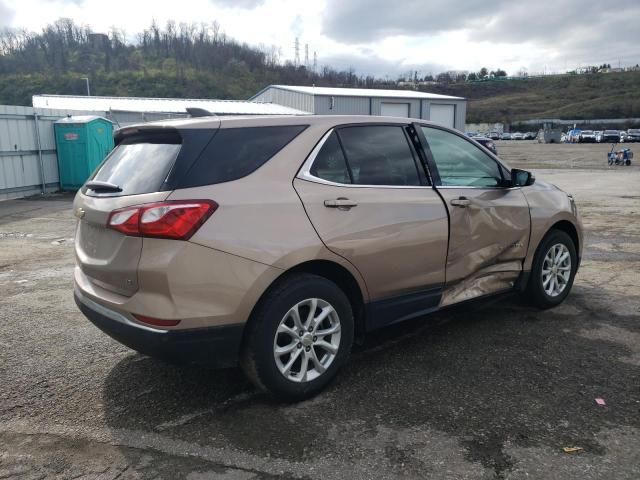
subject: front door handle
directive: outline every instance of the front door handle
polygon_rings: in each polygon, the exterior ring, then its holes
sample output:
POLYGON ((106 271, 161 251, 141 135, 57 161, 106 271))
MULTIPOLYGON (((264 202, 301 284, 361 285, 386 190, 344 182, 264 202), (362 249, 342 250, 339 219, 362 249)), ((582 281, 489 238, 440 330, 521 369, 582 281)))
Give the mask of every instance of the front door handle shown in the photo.
POLYGON ((358 205, 357 203, 347 198, 342 197, 332 200, 324 200, 324 206, 328 208, 349 209, 358 205))
POLYGON ((452 199, 450 202, 451 205, 463 208, 465 208, 471 204, 471 201, 465 197, 460 197, 457 199, 452 199))

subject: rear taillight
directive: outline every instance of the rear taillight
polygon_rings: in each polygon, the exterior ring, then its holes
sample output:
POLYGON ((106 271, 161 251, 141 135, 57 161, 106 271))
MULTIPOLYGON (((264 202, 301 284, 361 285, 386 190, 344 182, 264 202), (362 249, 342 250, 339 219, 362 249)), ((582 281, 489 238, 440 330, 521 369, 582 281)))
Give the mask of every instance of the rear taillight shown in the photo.
POLYGON ((115 210, 109 215, 107 226, 126 235, 181 240, 188 240, 198 229, 215 211, 219 207, 216 202, 208 200, 179 200, 139 205, 115 210))

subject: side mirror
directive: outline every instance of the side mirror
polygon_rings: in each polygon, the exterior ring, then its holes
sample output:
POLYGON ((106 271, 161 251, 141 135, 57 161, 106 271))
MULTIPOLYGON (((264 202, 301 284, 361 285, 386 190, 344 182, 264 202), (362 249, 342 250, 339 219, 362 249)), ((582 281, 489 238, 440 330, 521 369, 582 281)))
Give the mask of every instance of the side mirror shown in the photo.
POLYGON ((511 171, 511 185, 514 187, 528 186, 534 184, 535 180, 534 176, 531 172, 524 170, 513 168, 511 171))

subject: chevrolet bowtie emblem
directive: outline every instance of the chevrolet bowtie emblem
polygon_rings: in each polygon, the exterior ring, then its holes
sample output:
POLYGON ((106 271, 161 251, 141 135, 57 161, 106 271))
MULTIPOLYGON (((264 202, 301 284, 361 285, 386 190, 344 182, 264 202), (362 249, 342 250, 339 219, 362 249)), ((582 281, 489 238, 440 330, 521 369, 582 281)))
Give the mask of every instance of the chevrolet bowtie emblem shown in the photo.
POLYGON ((84 216, 86 212, 85 211, 83 208, 79 207, 79 209, 78 207, 75 213, 75 216, 80 219, 82 219, 84 216))

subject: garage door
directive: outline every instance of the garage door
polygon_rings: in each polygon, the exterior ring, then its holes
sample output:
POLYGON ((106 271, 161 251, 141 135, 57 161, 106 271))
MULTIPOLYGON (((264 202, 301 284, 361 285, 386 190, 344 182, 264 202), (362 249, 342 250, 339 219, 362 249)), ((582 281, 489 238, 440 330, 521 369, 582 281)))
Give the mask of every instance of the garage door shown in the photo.
POLYGON ((455 124, 455 105, 447 104, 434 104, 432 103, 430 107, 430 121, 442 125, 449 127, 454 128, 455 124))
POLYGON ((387 103, 383 102, 381 105, 381 116, 405 117, 409 117, 409 103, 387 103))

